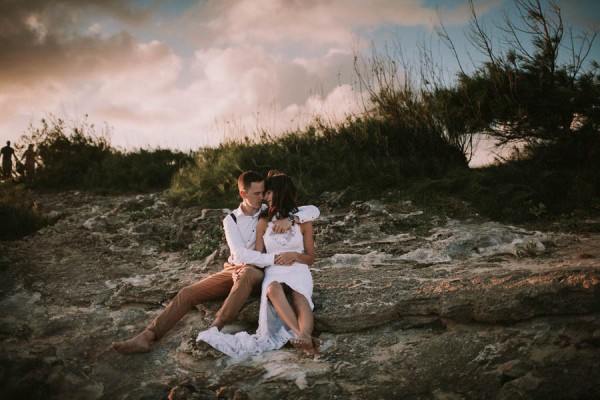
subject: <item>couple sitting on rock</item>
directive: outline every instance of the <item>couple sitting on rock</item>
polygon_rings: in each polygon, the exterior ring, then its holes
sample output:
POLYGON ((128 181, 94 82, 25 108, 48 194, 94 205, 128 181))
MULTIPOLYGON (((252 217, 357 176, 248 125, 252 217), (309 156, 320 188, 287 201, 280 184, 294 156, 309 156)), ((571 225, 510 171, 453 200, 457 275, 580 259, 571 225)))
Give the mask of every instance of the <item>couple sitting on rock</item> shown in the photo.
POLYGON ((310 353, 317 352, 322 341, 312 336, 314 322, 312 296, 313 284, 309 266, 315 261, 315 253, 312 222, 319 216, 319 209, 313 206, 297 207, 296 201, 297 189, 288 175, 272 170, 265 179, 254 171, 241 173, 238 179, 238 188, 242 201, 239 207, 223 219, 223 226, 231 254, 222 271, 181 289, 173 300, 148 326, 144 331, 129 340, 113 343, 112 347, 120 353, 129 354, 149 351, 152 344, 164 336, 193 306, 208 301, 227 297, 210 328, 199 333, 197 340, 205 342, 224 353, 233 357, 260 354, 269 350, 279 349, 289 341, 294 347, 310 353), (234 321, 253 289, 261 285, 261 298, 258 327, 256 333, 239 332, 234 335, 220 332, 225 325, 234 321), (285 294, 291 294, 292 305, 285 294))

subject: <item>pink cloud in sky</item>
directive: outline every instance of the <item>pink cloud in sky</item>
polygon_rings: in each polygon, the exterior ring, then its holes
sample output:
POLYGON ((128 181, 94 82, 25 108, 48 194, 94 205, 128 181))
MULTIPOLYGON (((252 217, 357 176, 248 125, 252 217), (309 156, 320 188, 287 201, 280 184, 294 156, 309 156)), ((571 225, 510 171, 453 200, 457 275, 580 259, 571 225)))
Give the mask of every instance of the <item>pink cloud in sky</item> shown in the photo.
MULTIPOLYGON (((436 9, 417 0, 327 1, 256 0, 162 1, 150 2, 111 0, 30 0, 4 3, 0 6, 0 139, 17 141, 31 123, 35 124, 50 113, 63 117, 79 118, 87 113, 91 122, 112 127, 112 144, 123 148, 146 147, 165 147, 187 149, 216 145, 225 139, 251 136, 262 129, 272 134, 302 127, 317 116, 336 121, 361 110, 354 85, 353 62, 356 51, 376 40, 402 33, 405 27, 422 27, 428 36, 437 17, 436 9)), ((457 6, 444 9, 443 15, 450 24, 464 24, 469 19, 465 2, 449 2, 457 6)), ((506 3, 500 0, 475 1, 479 11, 485 12, 506 3)))

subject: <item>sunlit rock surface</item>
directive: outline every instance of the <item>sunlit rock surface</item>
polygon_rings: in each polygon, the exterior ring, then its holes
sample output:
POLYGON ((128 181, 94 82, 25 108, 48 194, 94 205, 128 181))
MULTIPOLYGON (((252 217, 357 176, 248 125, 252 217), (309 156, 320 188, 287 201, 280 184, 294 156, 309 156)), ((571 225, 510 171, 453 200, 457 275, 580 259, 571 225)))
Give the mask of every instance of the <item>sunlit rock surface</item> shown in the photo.
MULTIPOLYGON (((191 311, 150 353, 122 357, 110 348, 110 343, 136 335, 155 317, 180 288, 220 269, 229 252, 223 240, 215 251, 213 240, 228 209, 171 208, 159 195, 100 197, 75 192, 41 196, 38 205, 57 222, 23 241, 0 243, 0 356, 1 398, 80 399, 290 399, 593 399, 600 391, 600 237, 599 233, 569 234, 546 232, 487 221, 475 216, 465 220, 447 220, 389 196, 384 200, 354 203, 349 207, 339 208, 337 193, 322 194, 322 217, 314 223, 318 260, 313 266, 316 333, 326 341, 319 356, 305 356, 290 347, 237 361, 194 343, 198 331, 208 326, 221 302, 206 303, 191 311)), ((228 331, 255 330, 259 301, 253 297, 228 331)))

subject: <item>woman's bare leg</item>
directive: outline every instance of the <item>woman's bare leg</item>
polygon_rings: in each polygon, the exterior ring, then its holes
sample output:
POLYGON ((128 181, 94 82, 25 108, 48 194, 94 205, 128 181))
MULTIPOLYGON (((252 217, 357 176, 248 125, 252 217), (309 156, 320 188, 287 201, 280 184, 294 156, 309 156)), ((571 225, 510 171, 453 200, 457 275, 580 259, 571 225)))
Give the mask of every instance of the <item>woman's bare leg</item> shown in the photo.
POLYGON ((299 336, 301 331, 296 314, 289 303, 285 295, 282 285, 278 282, 271 282, 267 287, 267 295, 279 317, 281 318, 283 322, 299 336))
POLYGON ((291 343, 296 347, 311 353, 317 352, 322 342, 320 339, 311 337, 314 326, 314 317, 308 301, 303 295, 295 291, 291 295, 296 313, 286 298, 282 285, 278 282, 271 282, 267 288, 267 295, 278 315, 287 326, 295 332, 298 337, 296 340, 292 339, 291 343))
POLYGON ((300 330, 300 334, 298 336, 303 340, 298 344, 305 350, 312 352, 318 350, 322 342, 320 339, 312 337, 314 326, 314 316, 309 303, 305 296, 299 293, 294 291, 292 297, 295 309, 298 315, 298 321, 300 330))
POLYGON ((292 299, 294 304, 295 309, 298 315, 298 320, 300 331, 301 332, 300 336, 305 337, 311 337, 314 326, 314 319, 313 314, 307 299, 303 295, 299 293, 294 291, 292 295, 292 299))

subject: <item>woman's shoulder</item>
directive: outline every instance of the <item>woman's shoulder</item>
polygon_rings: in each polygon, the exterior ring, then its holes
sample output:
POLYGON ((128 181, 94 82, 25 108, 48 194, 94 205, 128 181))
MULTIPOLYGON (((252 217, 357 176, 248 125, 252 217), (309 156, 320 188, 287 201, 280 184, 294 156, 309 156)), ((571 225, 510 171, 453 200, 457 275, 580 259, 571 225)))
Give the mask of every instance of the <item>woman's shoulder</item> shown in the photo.
POLYGON ((260 216, 257 223, 257 227, 266 227, 268 223, 268 219, 263 216, 260 216))
POLYGON ((313 226, 312 221, 307 221, 297 225, 300 227, 300 231, 303 233, 307 230, 312 230, 313 226))

